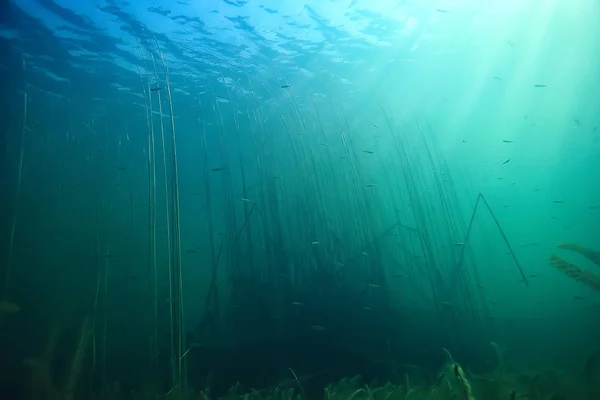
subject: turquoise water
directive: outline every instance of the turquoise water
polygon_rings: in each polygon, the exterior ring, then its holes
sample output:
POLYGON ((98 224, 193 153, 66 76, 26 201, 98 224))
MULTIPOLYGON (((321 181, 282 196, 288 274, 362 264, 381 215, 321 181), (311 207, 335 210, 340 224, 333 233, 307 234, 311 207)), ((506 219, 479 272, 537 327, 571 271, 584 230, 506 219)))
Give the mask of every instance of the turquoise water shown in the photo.
POLYGON ((307 1, 112 1, 18 0, 0 5, 0 119, 0 172, 3 190, 0 199, 0 347, 0 392, 12 399, 158 398, 280 397, 365 397, 364 384, 390 390, 388 398, 456 399, 528 399, 594 399, 599 390, 600 274, 597 267, 600 248, 600 72, 600 5, 595 1, 307 1), (473 393, 466 393, 463 378, 471 382, 473 393), (342 380, 360 374, 362 382, 342 380), (273 393, 275 387, 295 392, 273 393))

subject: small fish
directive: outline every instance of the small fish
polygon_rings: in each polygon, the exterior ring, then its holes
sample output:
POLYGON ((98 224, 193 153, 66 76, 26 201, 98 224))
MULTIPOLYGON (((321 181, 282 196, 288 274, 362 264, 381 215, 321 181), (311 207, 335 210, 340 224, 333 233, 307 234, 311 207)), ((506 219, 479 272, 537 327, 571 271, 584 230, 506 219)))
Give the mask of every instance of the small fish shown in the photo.
POLYGON ((484 285, 480 283, 478 284, 477 285, 477 286, 483 289, 485 289, 484 285))
POLYGON ((573 299, 579 300, 583 300, 585 298, 582 296, 572 296, 573 299))
POLYGON ((562 204, 565 202, 561 200, 556 200, 552 202, 555 204, 562 204))
POLYGON ((461 247, 465 245, 466 244, 462 242, 458 242, 453 245, 456 247, 461 247))
POLYGON ((362 253, 361 251, 361 255, 366 256, 368 256, 368 253, 363 251, 362 253))
POLYGON ((368 184, 365 186, 369 188, 373 187, 377 187, 378 185, 373 183, 372 184, 368 184))
POLYGON ((322 326, 318 325, 314 325, 309 328, 313 331, 322 331, 326 330, 326 328, 322 326))
POLYGON ((374 124, 373 125, 375 128, 379 128, 379 125, 378 124, 374 124))
POLYGON ((346 266, 342 263, 337 261, 334 261, 333 264, 341 267, 345 267, 346 266))
POLYGON ((442 304, 446 306, 452 306, 452 303, 447 301, 443 301, 442 304))
POLYGON ((497 76, 494 76, 494 79, 498 81, 502 81, 502 78, 497 76))
POLYGON ((366 311, 372 311, 372 308, 370 307, 363 307, 362 309, 366 311))
POLYGON ((529 274, 530 277, 538 277, 538 275, 536 274, 529 274))
POLYGON ((285 85, 282 85, 279 87, 283 89, 292 88, 292 86, 288 84, 283 84, 285 85))
POLYGON ((511 140, 502 140, 503 143, 515 143, 511 140))
POLYGON ((295 306, 303 306, 303 303, 297 302, 292 302, 292 305, 295 306))
POLYGON ((128 170, 127 169, 127 167, 121 166, 116 168, 120 171, 128 170))
POLYGON ((152 87, 154 88, 150 88, 151 93, 152 92, 156 92, 161 90, 161 87, 152 87))
POLYGON ((442 13, 448 13, 448 11, 444 9, 436 9, 437 12, 442 13))
POLYGON ((590 211, 591 210, 595 210, 600 208, 600 206, 598 205, 591 205, 593 206, 589 206, 590 211))
POLYGON ((214 172, 219 172, 224 171, 228 168, 226 166, 222 166, 220 167, 216 167, 211 170, 214 172))
POLYGON ((373 151, 368 150, 364 149, 362 151, 368 154, 373 154, 373 151))
POLYGON ((508 164, 511 160, 512 159, 508 159, 501 164, 501 165, 505 165, 508 164))
POLYGON ((252 202, 252 201, 246 198, 242 198, 241 201, 244 202, 249 202, 247 203, 251 202, 252 202))
POLYGON ((393 276, 396 277, 408 277, 408 274, 395 273, 393 276))
POLYGON ((375 288, 380 288, 380 286, 374 283, 370 283, 369 282, 368 287, 375 288))
POLYGON ((548 86, 544 84, 543 84, 537 84, 533 86, 536 88, 544 88, 548 86))
POLYGON ((312 246, 316 246, 320 244, 319 243, 318 241, 315 241, 311 242, 311 244, 312 246))
POLYGON ((181 355, 180 359, 182 359, 192 350, 193 346, 190 347, 190 348, 181 355))

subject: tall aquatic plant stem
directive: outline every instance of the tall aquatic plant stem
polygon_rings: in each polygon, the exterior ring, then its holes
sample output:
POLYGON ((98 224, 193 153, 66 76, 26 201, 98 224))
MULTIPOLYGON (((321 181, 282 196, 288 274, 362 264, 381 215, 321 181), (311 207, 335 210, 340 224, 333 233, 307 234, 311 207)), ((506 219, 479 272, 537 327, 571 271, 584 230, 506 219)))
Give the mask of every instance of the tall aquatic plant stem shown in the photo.
MULTIPOLYGON (((161 135, 161 144, 163 167, 165 181, 164 190, 166 214, 167 251, 168 257, 168 271, 169 293, 169 302, 170 340, 171 344, 170 349, 170 358, 172 366, 171 370, 172 382, 176 382, 175 359, 175 355, 174 351, 175 347, 174 338, 174 322, 173 295, 172 291, 173 287, 173 271, 172 254, 171 239, 172 235, 171 228, 170 205, 168 191, 168 183, 167 163, 164 126, 162 105, 162 101, 159 88, 157 91, 157 98, 159 106, 159 112, 161 135)), ((158 74, 155 59, 153 54, 151 54, 152 61, 156 77, 158 81, 158 74)))
POLYGON ((180 388, 184 382, 183 393, 187 393, 187 379, 182 383, 183 367, 185 347, 185 334, 183 318, 184 317, 183 302, 183 281, 181 261, 181 246, 180 217, 179 185, 178 178, 179 177, 178 168, 177 149, 175 127, 173 106, 171 89, 170 85, 168 65, 155 37, 155 39, 158 51, 163 65, 165 76, 165 82, 169 101, 172 142, 173 188, 173 203, 175 238, 175 244, 174 249, 176 260, 178 292, 178 331, 177 384, 180 388))
POLYGON ((20 148, 18 168, 17 185, 15 193, 13 217, 12 220, 9 241, 8 257, 6 267, 4 282, 4 286, 2 294, 2 300, 5 301, 8 299, 8 292, 12 269, 14 250, 14 242, 18 218, 18 214, 22 181, 23 161, 24 157, 25 135, 27 128, 27 109, 28 97, 27 92, 25 89, 23 101, 23 117, 21 133, 20 148))
POLYGON ((471 216, 463 246, 462 246, 458 261, 454 271, 454 279, 452 283, 449 287, 451 293, 458 279, 460 273, 464 264, 465 254, 465 250, 468 242, 469 242, 477 211, 480 203, 484 204, 498 229, 509 251, 509 254, 513 259, 526 286, 530 286, 525 274, 517 258, 509 241, 500 224, 487 201, 481 192, 479 193, 471 216))
MULTIPOLYGON (((211 258, 211 264, 212 276, 204 307, 208 310, 210 301, 211 294, 213 297, 214 317, 217 324, 220 313, 219 306, 219 299, 217 282, 218 276, 218 261, 215 253, 214 226, 212 208, 211 192, 209 170, 208 163, 207 144, 205 127, 202 119, 201 122, 201 145, 202 159, 205 171, 204 177, 205 191, 207 210, 209 234, 209 242, 211 258)), ((205 310, 205 317, 207 313, 205 310)))
MULTIPOLYGON (((152 332, 150 341, 152 364, 156 373, 158 349, 158 307, 157 284, 156 250, 156 159, 154 125, 152 119, 152 92, 148 78, 145 83, 140 72, 141 85, 145 88, 147 105, 146 110, 146 120, 148 127, 148 190, 149 254, 150 294, 152 301, 152 332)), ((144 63, 144 67, 147 77, 148 69, 146 59, 140 42, 138 41, 142 58, 144 63)))
POLYGON ((97 276, 96 289, 94 301, 93 317, 92 322, 92 329, 93 333, 92 342, 93 355, 92 364, 92 372, 94 375, 96 371, 97 357, 97 346, 96 342, 97 334, 97 329, 98 307, 101 284, 101 275, 100 252, 100 235, 99 228, 100 218, 101 202, 97 209, 96 236, 96 262, 97 276))

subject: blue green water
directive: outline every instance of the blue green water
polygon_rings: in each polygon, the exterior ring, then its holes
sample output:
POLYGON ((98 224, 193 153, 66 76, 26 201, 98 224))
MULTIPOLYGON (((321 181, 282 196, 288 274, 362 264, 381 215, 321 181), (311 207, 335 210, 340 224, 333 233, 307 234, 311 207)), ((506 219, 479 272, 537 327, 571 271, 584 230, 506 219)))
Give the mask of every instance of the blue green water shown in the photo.
POLYGON ((10 399, 125 398, 133 391, 141 398, 189 398, 208 388, 215 399, 239 381, 238 394, 276 387, 291 388, 301 397, 322 398, 324 386, 358 374, 367 382, 391 382, 404 390, 401 396, 432 399, 431 388, 454 374, 442 348, 448 349, 473 382, 475 399, 546 398, 589 399, 599 393, 600 368, 592 355, 600 346, 600 271, 596 262, 600 248, 600 5, 596 0, 456 1, 143 1, 6 0, 0 6, 0 277, 0 392, 10 399))

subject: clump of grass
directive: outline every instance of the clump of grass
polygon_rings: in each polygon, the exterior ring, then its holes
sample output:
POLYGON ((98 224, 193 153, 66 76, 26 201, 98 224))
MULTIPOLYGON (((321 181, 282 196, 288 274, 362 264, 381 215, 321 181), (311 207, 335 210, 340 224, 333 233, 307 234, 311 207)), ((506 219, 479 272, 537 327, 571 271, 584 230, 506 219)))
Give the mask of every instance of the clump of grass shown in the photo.
POLYGON ((560 243, 557 247, 562 249, 567 250, 578 253, 585 257, 596 265, 600 266, 600 251, 588 248, 577 244, 571 243, 560 243))
POLYGON ((475 399, 471 385, 463 369, 453 358, 448 350, 444 348, 443 350, 448 357, 449 361, 449 366, 458 382, 460 388, 464 399, 467 400, 475 400, 475 399))
POLYGON ((595 290, 600 291, 600 278, 589 272, 584 270, 576 265, 570 263, 558 256, 554 254, 550 256, 549 262, 551 266, 557 269, 561 272, 567 276, 580 282, 586 285, 595 290))

